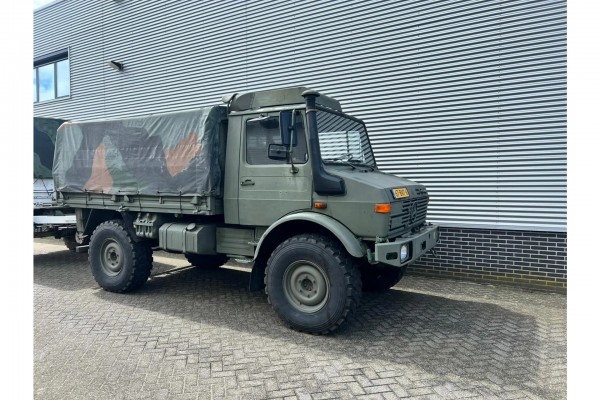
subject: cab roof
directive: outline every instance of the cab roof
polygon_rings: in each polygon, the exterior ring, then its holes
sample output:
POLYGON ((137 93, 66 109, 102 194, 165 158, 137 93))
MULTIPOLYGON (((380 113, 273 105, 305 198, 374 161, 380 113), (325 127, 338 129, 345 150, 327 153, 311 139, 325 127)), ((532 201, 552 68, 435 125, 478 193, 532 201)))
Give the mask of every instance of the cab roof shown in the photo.
MULTIPOLYGON (((310 89, 302 86, 297 87, 293 87, 250 92, 225 96, 222 97, 223 102, 228 103, 231 111, 243 111, 257 109, 265 107, 298 104, 304 104, 305 100, 301 94, 305 91, 310 89)), ((320 94, 316 99, 316 103, 321 106, 329 108, 339 112, 343 112, 339 102, 333 98, 320 94)))

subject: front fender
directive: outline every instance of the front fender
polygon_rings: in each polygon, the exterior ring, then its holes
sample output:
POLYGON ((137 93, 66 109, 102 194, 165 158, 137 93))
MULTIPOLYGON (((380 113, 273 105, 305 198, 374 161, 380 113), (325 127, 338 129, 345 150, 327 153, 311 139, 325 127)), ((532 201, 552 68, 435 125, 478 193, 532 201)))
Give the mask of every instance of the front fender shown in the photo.
POLYGON ((290 214, 281 218, 269 227, 262 236, 255 250, 254 258, 256 259, 260 252, 261 246, 273 231, 278 227, 289 222, 298 220, 310 222, 317 224, 323 227, 333 234, 343 245, 350 255, 359 258, 365 256, 366 252, 361 243, 351 231, 344 225, 338 221, 326 215, 312 212, 299 212, 301 213, 290 214))

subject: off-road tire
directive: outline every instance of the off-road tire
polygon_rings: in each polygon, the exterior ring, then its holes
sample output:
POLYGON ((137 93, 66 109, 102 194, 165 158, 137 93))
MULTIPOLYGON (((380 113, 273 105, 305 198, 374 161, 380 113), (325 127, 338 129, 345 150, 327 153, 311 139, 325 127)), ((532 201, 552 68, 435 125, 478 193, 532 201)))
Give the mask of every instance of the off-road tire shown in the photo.
POLYGON ((89 261, 93 275, 97 283, 106 291, 122 293, 135 290, 145 283, 150 275, 153 259, 151 246, 146 242, 135 242, 120 220, 111 220, 100 224, 94 231, 91 237, 89 251, 89 261), (110 252, 119 253, 114 260, 116 265, 112 272, 107 264, 111 259, 110 252))
POLYGON ((388 267, 383 267, 367 264, 363 264, 360 268, 362 286, 362 290, 366 292, 381 292, 389 289, 398 283, 402 278, 406 268, 388 267))
POLYGON ((281 243, 272 253, 268 261, 265 276, 265 290, 269 302, 282 321, 293 329, 313 334, 327 334, 338 328, 351 314, 359 304, 361 295, 361 285, 360 276, 355 259, 351 257, 340 243, 330 237, 319 234, 302 234, 290 238, 281 243), (318 305, 309 307, 315 307, 314 311, 309 312, 301 310, 302 304, 293 304, 294 296, 289 294, 289 290, 284 279, 294 285, 294 275, 289 276, 291 269, 295 274, 304 264, 314 269, 315 273, 320 272, 328 283, 326 296, 318 305))
POLYGON ((87 236, 82 240, 82 244, 78 242, 75 236, 63 236, 63 241, 68 250, 72 252, 76 252, 76 247, 79 246, 88 245, 89 243, 89 237, 87 236))
POLYGON ((63 239, 63 241, 68 250, 72 252, 76 252, 76 247, 79 245, 76 240, 74 236, 64 236, 63 239))
POLYGON ((223 255, 204 255, 188 253, 185 256, 188 262, 192 265, 199 268, 206 269, 214 269, 219 267, 225 264, 228 260, 227 256, 223 255))

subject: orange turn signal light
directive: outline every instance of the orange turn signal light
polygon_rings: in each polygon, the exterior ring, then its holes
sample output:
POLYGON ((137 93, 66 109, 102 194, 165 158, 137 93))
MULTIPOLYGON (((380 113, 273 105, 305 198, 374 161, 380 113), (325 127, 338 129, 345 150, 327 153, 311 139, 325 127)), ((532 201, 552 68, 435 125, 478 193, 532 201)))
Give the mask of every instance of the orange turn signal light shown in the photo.
POLYGON ((314 202, 313 207, 319 209, 326 209, 327 207, 327 203, 325 202, 314 202))
POLYGON ((387 203, 383 204, 375 204, 375 212, 378 213, 390 213, 391 211, 391 205, 387 203))

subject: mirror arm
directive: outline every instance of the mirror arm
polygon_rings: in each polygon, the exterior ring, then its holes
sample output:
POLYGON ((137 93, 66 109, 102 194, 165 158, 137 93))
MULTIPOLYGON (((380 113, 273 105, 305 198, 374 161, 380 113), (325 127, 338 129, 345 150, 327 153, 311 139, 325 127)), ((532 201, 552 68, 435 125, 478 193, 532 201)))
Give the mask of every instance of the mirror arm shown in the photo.
POLYGON ((295 137, 295 118, 296 110, 292 110, 291 121, 291 127, 289 127, 290 135, 290 140, 288 152, 289 158, 291 165, 290 173, 295 174, 299 172, 298 168, 294 166, 293 159, 293 145, 295 137))

